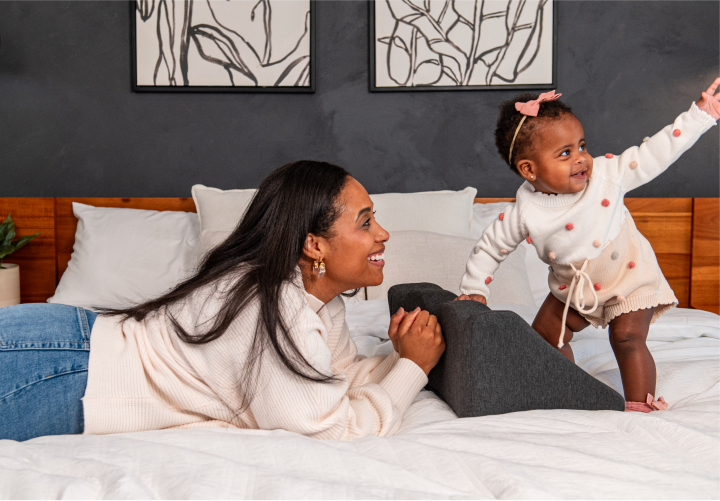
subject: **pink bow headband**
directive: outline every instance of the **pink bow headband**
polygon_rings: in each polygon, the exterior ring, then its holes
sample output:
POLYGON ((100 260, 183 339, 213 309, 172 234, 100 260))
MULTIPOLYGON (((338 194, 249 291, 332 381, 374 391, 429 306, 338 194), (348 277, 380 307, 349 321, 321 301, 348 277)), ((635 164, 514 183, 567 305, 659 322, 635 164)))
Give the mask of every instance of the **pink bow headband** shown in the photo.
POLYGON ((521 127, 528 116, 537 117, 541 103, 546 102, 553 101, 559 98, 562 94, 556 94, 554 90, 547 92, 539 95, 538 99, 529 101, 525 103, 521 102, 514 103, 517 111, 524 115, 521 120, 515 132, 510 148, 508 161, 512 167, 511 158, 512 160, 512 153, 515 141, 521 127))

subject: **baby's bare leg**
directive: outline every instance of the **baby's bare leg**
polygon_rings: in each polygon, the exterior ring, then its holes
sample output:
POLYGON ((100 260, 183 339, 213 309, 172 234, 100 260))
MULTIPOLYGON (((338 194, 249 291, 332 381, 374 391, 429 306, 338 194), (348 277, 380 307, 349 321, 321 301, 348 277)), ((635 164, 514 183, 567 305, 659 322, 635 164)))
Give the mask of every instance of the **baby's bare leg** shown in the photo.
POLYGON ((650 322, 654 312, 654 308, 649 308, 620 315, 612 320, 609 324, 610 342, 618 363, 621 375, 626 401, 645 402, 648 393, 655 396, 656 384, 656 369, 654 360, 646 345, 650 322))
MULTIPOLYGON (((551 293, 550 293, 541 307, 532 325, 533 329, 537 332, 550 344, 556 348, 558 344, 562 326, 562 318, 565 305, 551 293)), ((563 355, 573 362, 575 362, 573 353, 571 348, 569 342, 573 337, 574 332, 579 332, 588 326, 589 322, 570 306, 568 311, 566 323, 566 328, 564 336, 564 345, 559 350, 563 355)))

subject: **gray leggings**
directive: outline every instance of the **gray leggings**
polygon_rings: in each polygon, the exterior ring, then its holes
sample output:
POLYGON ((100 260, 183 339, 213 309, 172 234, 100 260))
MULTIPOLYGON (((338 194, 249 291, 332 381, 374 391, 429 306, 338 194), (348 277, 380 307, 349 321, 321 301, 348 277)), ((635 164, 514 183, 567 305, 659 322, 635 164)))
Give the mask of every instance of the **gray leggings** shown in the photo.
POLYGON ((446 343, 446 350, 436 367, 430 372, 428 387, 445 401, 459 417, 470 417, 538 409, 625 410, 625 400, 620 394, 583 371, 546 342, 518 315, 509 311, 494 311, 477 301, 452 301, 458 296, 433 284, 421 283, 396 285, 389 290, 388 299, 391 313, 402 307, 409 312, 419 306, 437 317, 442 327, 446 343))

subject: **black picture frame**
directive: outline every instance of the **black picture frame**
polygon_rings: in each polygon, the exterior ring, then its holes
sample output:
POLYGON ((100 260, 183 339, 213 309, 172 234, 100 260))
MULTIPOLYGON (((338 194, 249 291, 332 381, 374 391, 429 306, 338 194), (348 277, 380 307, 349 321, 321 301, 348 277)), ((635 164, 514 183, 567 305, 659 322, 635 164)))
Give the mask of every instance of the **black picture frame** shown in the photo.
POLYGON ((310 47, 309 86, 298 87, 288 86, 195 86, 191 85, 185 86, 171 86, 137 85, 137 25, 136 13, 139 4, 137 0, 129 0, 130 24, 131 80, 131 88, 133 92, 143 93, 150 92, 186 92, 195 93, 199 92, 222 93, 301 93, 305 94, 316 92, 316 22, 315 7, 316 0, 309 0, 310 31, 309 36, 310 47))
POLYGON ((422 92, 455 91, 500 90, 545 90, 557 88, 557 25, 559 0, 551 0, 553 17, 552 26, 553 31, 552 38, 553 43, 552 58, 551 83, 533 84, 484 85, 462 86, 413 86, 379 87, 376 84, 375 23, 375 0, 368 0, 369 47, 369 92, 422 92))

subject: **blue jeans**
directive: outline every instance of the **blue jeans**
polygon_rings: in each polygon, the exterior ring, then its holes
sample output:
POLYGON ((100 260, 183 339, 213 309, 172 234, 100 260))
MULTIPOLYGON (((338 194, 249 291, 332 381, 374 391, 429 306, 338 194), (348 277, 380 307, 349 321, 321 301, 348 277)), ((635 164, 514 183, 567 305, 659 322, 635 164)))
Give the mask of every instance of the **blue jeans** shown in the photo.
POLYGON ((67 305, 38 303, 12 306, 0 308, 0 438, 21 441, 45 435, 78 434, 83 432, 84 426, 82 402, 87 383, 91 328, 98 314, 87 310, 67 305))

